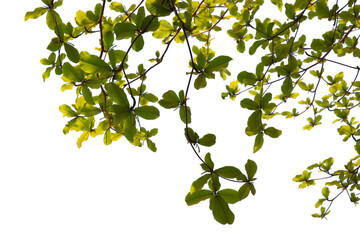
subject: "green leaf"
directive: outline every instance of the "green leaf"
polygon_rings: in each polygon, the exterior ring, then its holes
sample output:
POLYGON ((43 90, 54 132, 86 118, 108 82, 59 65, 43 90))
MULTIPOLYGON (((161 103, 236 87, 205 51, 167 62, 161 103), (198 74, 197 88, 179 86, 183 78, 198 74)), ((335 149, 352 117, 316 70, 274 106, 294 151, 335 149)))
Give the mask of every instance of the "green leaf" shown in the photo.
POLYGON ((226 202, 221 196, 217 195, 216 196, 210 199, 210 206, 212 210, 215 220, 222 224, 231 224, 235 221, 234 220, 235 217, 233 213, 226 202))
POLYGON ((78 27, 84 27, 90 29, 88 28, 94 27, 92 26, 96 23, 95 22, 89 19, 85 12, 84 12, 80 10, 78 11, 77 11, 75 19, 76 23, 80 26, 78 27))
POLYGON ((248 177, 249 180, 252 181, 257 171, 257 165, 254 161, 249 159, 245 165, 245 167, 248 177))
POLYGON ((160 116, 160 112, 159 111, 156 107, 152 106, 141 106, 136 108, 135 107, 134 112, 135 114, 143 118, 148 120, 152 120, 158 118, 160 116))
POLYGON ((296 15, 295 9, 293 5, 293 4, 286 3, 285 6, 286 10, 285 11, 286 16, 290 19, 295 19, 296 15))
POLYGON ((262 125, 262 123, 261 118, 262 114, 261 110, 256 110, 249 116, 247 124, 249 129, 249 130, 254 131, 259 131, 261 129, 262 125))
POLYGON ((73 111, 70 106, 69 106, 65 104, 61 105, 59 108, 60 112, 64 113, 63 114, 63 117, 75 117, 77 115, 76 112, 73 111))
MULTIPOLYGON (((220 168, 216 170, 215 169, 215 174, 216 173, 221 176, 227 178, 237 178, 244 179, 244 176, 238 168, 231 166, 225 166, 220 168)), ((245 179, 246 181, 246 176, 245 179)))
POLYGON ((213 196, 213 192, 209 190, 200 190, 192 193, 188 193, 185 199, 186 202, 188 206, 194 205, 204 200, 211 198, 213 196))
POLYGON ((97 73, 106 73, 111 71, 111 67, 103 60, 98 57, 99 56, 89 54, 88 52, 83 51, 80 55, 80 66, 81 68, 84 72, 92 74, 97 73))
POLYGON ((60 42, 59 38, 55 37, 54 39, 53 37, 50 43, 47 47, 47 49, 53 52, 57 51, 60 47, 61 46, 61 42, 60 42))
POLYGON ((83 95, 86 102, 91 105, 95 105, 95 103, 92 96, 92 93, 87 86, 83 85, 82 84, 81 90, 83 95))
POLYGON ((151 151, 156 152, 157 150, 155 143, 150 140, 151 139, 146 139, 147 145, 148 147, 151 151))
POLYGON ((209 153, 208 152, 205 156, 205 162, 211 169, 208 170, 211 171, 212 171, 214 167, 214 164, 211 158, 211 154, 209 153))
POLYGON ((211 177, 211 174, 206 174, 202 176, 193 182, 190 190, 190 194, 192 194, 197 191, 201 190, 207 182, 211 177))
POLYGON ((126 39, 133 37, 134 37, 137 31, 138 30, 136 26, 130 23, 119 23, 114 26, 114 31, 116 35, 116 38, 117 40, 126 39))
POLYGON ((282 133, 282 131, 277 129, 273 127, 268 127, 270 128, 266 128, 264 131, 265 134, 273 138, 275 138, 279 137, 282 133))
POLYGON ((252 100, 248 98, 243 99, 240 103, 241 107, 244 108, 251 110, 258 110, 260 106, 252 100))
POLYGON ((158 17, 163 16, 168 16, 172 12, 171 7, 168 1, 160 0, 146 0, 146 1, 145 5, 148 11, 153 15, 158 17))
POLYGON ((64 46, 67 56, 72 62, 77 63, 80 61, 80 55, 77 49, 71 45, 67 43, 64 43, 64 46))
POLYGON ((150 16, 146 16, 142 23, 141 28, 141 30, 142 32, 147 31, 145 32, 156 31, 159 27, 160 25, 157 17, 152 16, 148 15, 150 16))
POLYGON ((114 83, 109 83, 105 85, 106 90, 107 90, 110 97, 114 102, 121 106, 129 107, 130 105, 125 92, 124 90, 114 83))
POLYGON ((255 84, 258 80, 257 76, 255 74, 245 71, 243 71, 238 74, 237 79, 240 83, 247 85, 251 85, 255 84))
POLYGON ((129 142, 133 142, 134 138, 135 135, 137 131, 136 127, 135 123, 136 124, 134 115, 130 112, 125 112, 123 117, 123 121, 122 122, 124 131, 124 135, 129 142))
POLYGON ((198 141, 199 144, 205 146, 209 146, 207 147, 214 145, 216 142, 216 136, 213 134, 208 134, 204 135, 202 138, 201 137, 198 141))
POLYGON ((134 42, 133 46, 132 44, 132 49, 137 52, 141 51, 143 49, 144 45, 144 40, 142 36, 143 35, 139 35, 135 38, 136 37, 133 37, 132 42, 134 42))
POLYGON ((226 68, 228 64, 232 59, 231 57, 225 56, 219 56, 217 57, 208 63, 208 64, 205 68, 205 72, 208 72, 219 71, 224 68, 226 68))
POLYGON ((225 189, 218 191, 218 193, 217 194, 222 197, 225 201, 226 202, 230 204, 233 204, 239 201, 240 201, 239 196, 239 195, 238 191, 231 189, 225 189))
POLYGON ((200 88, 204 88, 208 85, 207 84, 206 78, 204 74, 199 74, 194 83, 194 85, 195 89, 199 90, 200 88))
POLYGON ((240 201, 246 198, 246 196, 247 198, 249 194, 251 189, 250 184, 251 183, 247 183, 243 184, 240 188, 238 192, 239 196, 239 199, 240 201))
POLYGON ((29 20, 30 19, 36 19, 38 18, 47 12, 48 9, 43 7, 38 7, 40 8, 37 8, 33 11, 27 12, 25 15, 25 21, 29 20))
POLYGON ((293 89, 293 85, 292 81, 290 77, 287 77, 283 83, 281 87, 281 89, 282 93, 286 96, 290 96, 293 89))
POLYGON ((103 36, 104 44, 105 45, 105 49, 110 49, 112 47, 114 40, 114 36, 112 31, 106 31, 103 36))
POLYGON ((322 194, 326 200, 327 198, 328 200, 329 194, 330 192, 328 187, 324 187, 322 190, 322 194))
POLYGON ((191 123, 191 114, 190 107, 181 106, 180 109, 179 113, 180 117, 180 118, 185 124, 188 123, 188 124, 191 123))
POLYGON ((67 78, 70 82, 81 82, 84 78, 83 73, 80 69, 73 67, 70 63, 66 62, 63 65, 63 77, 62 77, 66 82, 67 78), (66 79, 63 78, 65 77, 66 79))
POLYGON ((200 53, 197 57, 197 61, 198 67, 199 69, 197 70, 202 70, 205 66, 206 62, 206 58, 203 53, 200 53))
POLYGON ((173 108, 174 108, 178 107, 181 102, 181 101, 175 92, 171 90, 170 90, 163 94, 163 99, 162 99, 157 103, 163 107, 168 109, 173 108))
POLYGON ((105 145, 110 145, 112 142, 111 134, 110 129, 107 129, 105 132, 103 140, 105 145))

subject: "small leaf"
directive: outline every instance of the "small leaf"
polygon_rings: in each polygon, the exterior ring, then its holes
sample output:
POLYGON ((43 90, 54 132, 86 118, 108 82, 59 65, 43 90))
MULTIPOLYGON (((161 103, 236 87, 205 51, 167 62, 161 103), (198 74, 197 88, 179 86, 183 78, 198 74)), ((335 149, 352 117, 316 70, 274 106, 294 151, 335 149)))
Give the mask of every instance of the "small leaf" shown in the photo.
POLYGON ((75 117, 77 115, 76 112, 73 111, 70 106, 69 106, 65 104, 61 105, 59 108, 60 112, 64 113, 63 114, 63 117, 75 117))
POLYGON ((198 141, 199 144, 205 146, 213 146, 216 142, 216 136, 213 134, 208 134, 204 135, 202 138, 201 137, 198 141))
POLYGON ((168 109, 173 108, 174 108, 178 107, 181 101, 175 92, 171 90, 170 90, 163 94, 163 99, 161 99, 158 103, 163 107, 168 109))
POLYGON ((201 190, 207 182, 211 177, 211 175, 210 174, 206 174, 202 176, 193 182, 190 190, 190 194, 192 194, 197 191, 201 190))
POLYGON ((111 134, 110 129, 107 129, 105 132, 103 140, 105 145, 110 145, 112 142, 111 134))
POLYGON ((282 131, 277 129, 273 127, 268 127, 270 128, 266 128, 264 131, 265 134, 273 138, 278 138, 282 133, 282 131))
POLYGON ((83 142, 88 140, 89 136, 89 132, 83 132, 79 138, 78 137, 77 143, 77 147, 80 148, 81 148, 83 142))
POLYGON ((35 19, 41 16, 46 13, 48 9, 43 7, 38 7, 40 8, 36 8, 34 11, 28 12, 25 14, 25 21, 29 20, 30 19, 35 19))
POLYGON ((239 196, 239 199, 240 201, 246 198, 246 196, 247 198, 249 194, 251 189, 250 187, 250 183, 247 183, 243 184, 240 188, 238 192, 239 196))
POLYGON ((136 26, 130 23, 126 22, 127 23, 119 23, 114 26, 114 31, 116 35, 116 39, 119 40, 123 39, 127 39, 135 36, 137 30, 138 30, 136 26))
POLYGON ((253 178, 255 174, 257 171, 257 165, 254 161, 249 159, 245 165, 245 167, 248 177, 248 179, 253 180, 253 178))

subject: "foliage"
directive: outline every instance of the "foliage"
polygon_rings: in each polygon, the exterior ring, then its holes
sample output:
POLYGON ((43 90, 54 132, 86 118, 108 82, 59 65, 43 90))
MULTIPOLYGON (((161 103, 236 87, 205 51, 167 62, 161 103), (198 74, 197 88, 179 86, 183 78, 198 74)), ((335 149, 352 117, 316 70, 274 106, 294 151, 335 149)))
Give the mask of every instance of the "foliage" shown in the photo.
POLYGON ((229 206, 248 197, 249 193, 256 195, 254 184, 257 165, 252 159, 247 161, 243 172, 235 166, 216 167, 209 153, 200 156, 200 146, 210 147, 216 143, 216 135, 209 133, 201 136, 190 127, 192 113, 188 99, 191 86, 200 91, 207 86, 207 80, 219 76, 224 80, 232 74, 228 69, 234 57, 216 54, 211 48, 212 34, 219 32, 225 33, 221 26, 222 22, 231 22, 232 26, 226 33, 236 44, 237 55, 247 52, 251 55, 259 54, 259 62, 254 70, 241 70, 237 73, 237 79, 229 84, 221 95, 223 99, 239 100, 241 107, 250 111, 245 133, 254 138, 253 153, 262 148, 266 136, 277 139, 283 131, 268 125, 268 120, 277 117, 295 118, 306 113, 308 117, 304 130, 309 130, 321 123, 323 112, 333 113, 334 122, 341 123, 337 131, 347 142, 350 138, 354 143, 355 157, 347 162, 343 169, 332 170, 334 159, 330 158, 314 164, 293 179, 303 188, 310 186, 321 180, 326 180, 321 197, 314 206, 321 209, 314 217, 323 218, 329 214, 331 204, 345 191, 351 202, 357 204, 359 200, 360 160, 360 125, 356 117, 360 101, 360 82, 358 78, 360 68, 355 64, 360 56, 357 31, 360 26, 360 6, 356 1, 298 0, 285 3, 281 0, 270 0, 279 10, 279 20, 269 18, 259 14, 266 5, 265 0, 143 0, 129 6, 122 3, 109 0, 96 4, 94 11, 77 11, 74 23, 65 22, 57 12, 63 1, 41 0, 46 5, 26 13, 25 20, 36 19, 45 14, 47 27, 56 34, 49 42, 47 48, 51 53, 49 57, 41 59, 42 64, 48 66, 43 75, 45 81, 53 71, 64 81, 61 91, 76 89, 75 104, 60 106, 60 111, 70 119, 63 130, 66 135, 69 131, 82 132, 77 143, 79 148, 90 137, 103 136, 103 142, 107 145, 123 137, 132 144, 140 147, 145 143, 151 151, 156 151, 156 146, 152 139, 157 133, 158 129, 147 129, 140 124, 144 120, 155 120, 161 115, 156 103, 166 109, 173 109, 179 112, 180 119, 185 125, 185 137, 200 162, 204 172, 192 185, 185 199, 189 206, 208 200, 215 220, 223 224, 232 224, 235 217, 229 206), (178 93, 170 89, 159 98, 146 90, 147 73, 162 63, 169 48, 178 43, 187 45, 189 55, 188 85, 178 93), (154 58, 150 59, 151 65, 138 64, 136 72, 130 72, 128 59, 132 51, 140 52, 145 48, 146 36, 161 40, 165 47, 164 52, 156 51, 154 58), (98 54, 81 51, 73 44, 73 40, 91 35, 99 36, 98 54), (310 24, 319 20, 324 26, 318 38, 309 39, 306 24, 310 24), (223 180, 241 184, 239 190, 220 187, 223 180), (326 177, 310 178, 315 169, 326 177), (335 66, 347 70, 345 76, 344 71, 331 73, 335 66), (285 109, 293 99, 297 99, 298 105, 285 109), (250 97, 238 98, 245 92, 250 93, 250 97), (105 9, 111 13, 105 16, 105 9))

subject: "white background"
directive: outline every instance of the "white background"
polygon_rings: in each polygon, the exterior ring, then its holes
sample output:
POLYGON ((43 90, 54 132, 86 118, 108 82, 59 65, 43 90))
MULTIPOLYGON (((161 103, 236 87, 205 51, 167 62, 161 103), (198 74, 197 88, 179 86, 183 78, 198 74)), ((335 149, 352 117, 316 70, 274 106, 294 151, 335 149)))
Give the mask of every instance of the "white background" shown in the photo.
MULTIPOLYGON (((0 17, 2 23, 1 44, 1 122, 0 195, 0 240, 38 239, 66 240, 115 239, 204 239, 232 238, 241 239, 276 239, 332 239, 356 236, 359 210, 350 203, 345 195, 334 203, 328 220, 313 219, 310 214, 319 211, 313 206, 321 194, 321 185, 311 189, 301 190, 291 179, 309 165, 332 156, 340 168, 354 153, 352 143, 344 144, 330 120, 309 132, 301 130, 307 118, 284 121, 281 117, 268 123, 283 130, 283 135, 278 139, 265 138, 264 146, 256 155, 251 152, 254 139, 243 134, 249 112, 239 106, 239 101, 222 100, 219 95, 225 88, 225 84, 219 77, 208 82, 208 88, 198 91, 191 89, 189 103, 193 111, 193 128, 201 135, 211 132, 217 135, 217 143, 210 151, 217 167, 234 164, 242 170, 247 159, 254 159, 258 165, 255 197, 251 196, 239 203, 230 206, 236 216, 234 225, 219 225, 213 218, 207 202, 191 207, 187 206, 184 199, 192 183, 202 172, 198 161, 183 137, 183 126, 176 111, 161 109, 160 120, 144 122, 145 127, 159 127, 159 133, 154 140, 159 148, 156 154, 145 148, 135 148, 123 138, 109 146, 104 146, 100 137, 85 142, 80 150, 76 147, 77 132, 63 135, 62 130, 67 121, 57 109, 62 104, 73 104, 75 97, 74 91, 61 93, 62 80, 53 73, 50 79, 43 83, 41 75, 45 69, 38 61, 51 53, 45 49, 53 36, 46 26, 44 16, 37 20, 24 22, 24 13, 42 5, 40 1, 3 1, 0 5, 3 12, 0 17)), ((166 89, 180 90, 186 87, 188 58, 185 45, 175 45, 180 50, 170 51, 166 61, 150 73, 147 82, 149 92, 156 93, 159 98, 166 89)), ((73 21, 77 9, 90 10, 98 1, 78 1, 65 1, 62 13, 66 12, 62 21, 73 21)), ((227 83, 235 79, 237 72, 254 69, 254 65, 249 66, 249 60, 239 55, 233 63, 234 73, 227 83)), ((235 48, 225 48, 216 51, 219 55, 235 53, 235 48)), ((204 155, 208 150, 203 146, 200 153, 204 155)), ((151 56, 141 60, 146 63, 151 56)), ((235 189, 241 186, 232 185, 235 189)))

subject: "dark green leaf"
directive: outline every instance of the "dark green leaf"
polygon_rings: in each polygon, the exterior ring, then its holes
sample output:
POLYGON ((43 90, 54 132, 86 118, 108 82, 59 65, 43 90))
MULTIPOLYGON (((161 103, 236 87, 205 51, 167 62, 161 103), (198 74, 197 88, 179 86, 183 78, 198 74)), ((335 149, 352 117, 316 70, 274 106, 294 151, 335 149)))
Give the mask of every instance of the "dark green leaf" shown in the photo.
POLYGON ((199 90, 200 88, 204 88, 208 85, 207 84, 206 78, 204 74, 200 74, 200 76, 199 74, 194 83, 194 85, 195 89, 199 90))
POLYGON ((261 110, 256 110, 249 116, 247 124, 249 129, 249 130, 254 131, 259 131, 261 129, 262 125, 262 123, 261 118, 262 114, 261 110))
POLYGON ((247 183, 243 184, 240 188, 238 192, 239 196, 239 199, 240 201, 246 198, 249 194, 251 189, 250 187, 250 183, 247 183))
POLYGON ((253 180, 253 178, 255 174, 257 171, 257 165, 254 161, 249 159, 245 165, 245 167, 248 177, 248 179, 253 180))
POLYGON ((114 31, 116 35, 116 39, 118 40, 130 38, 135 36, 137 29, 138 28, 134 25, 130 23, 119 23, 114 26, 114 31))
POLYGON ((145 5, 148 11, 153 15, 158 17, 163 16, 168 16, 172 12, 171 7, 168 1, 158 0, 146 0, 146 1, 145 5))
MULTIPOLYGON (((221 176, 227 178, 243 178, 244 175, 241 172, 238 168, 231 166, 225 166, 220 168, 214 171, 221 176)), ((245 179, 246 181, 246 178, 245 179)))
POLYGON ((239 196, 239 195, 238 191, 231 189, 225 189, 218 191, 218 193, 217 194, 222 197, 225 201, 226 202, 230 204, 233 204, 239 201, 240 201, 239 196))
POLYGON ((248 98, 243 99, 240 103, 241 107, 244 108, 251 110, 258 110, 260 106, 252 100, 248 98))
POLYGON ((222 224, 232 224, 234 221, 235 216, 234 215, 226 202, 221 196, 217 195, 216 196, 210 199, 210 204, 215 220, 222 224))
POLYGON ((181 106, 180 109, 179 113, 180 117, 180 118, 185 124, 188 123, 188 124, 191 123, 191 114, 190 107, 185 108, 185 106, 181 106))
POLYGON ((293 83, 290 77, 287 77, 283 83, 281 87, 281 89, 282 93, 286 96, 290 96, 293 89, 293 83))
POLYGON ((214 145, 216 141, 216 136, 213 134, 208 134, 204 135, 202 138, 201 137, 198 141, 199 144, 205 146, 209 146, 207 147, 214 145))
POLYGON ((213 192, 209 190, 200 190, 192 193, 188 193, 185 199, 186 202, 188 206, 194 205, 202 201, 212 197, 213 196, 213 192))

